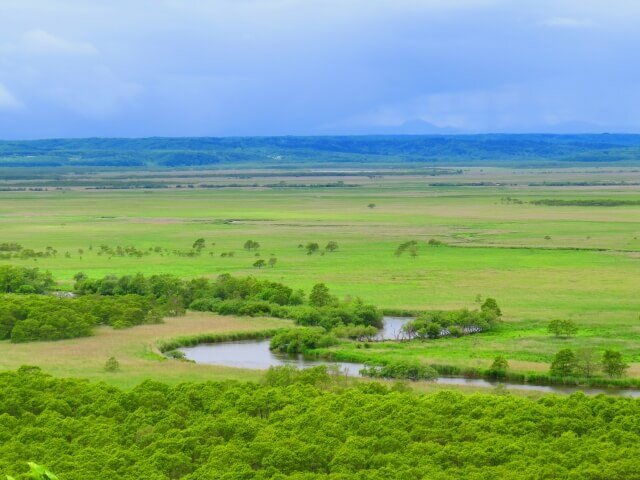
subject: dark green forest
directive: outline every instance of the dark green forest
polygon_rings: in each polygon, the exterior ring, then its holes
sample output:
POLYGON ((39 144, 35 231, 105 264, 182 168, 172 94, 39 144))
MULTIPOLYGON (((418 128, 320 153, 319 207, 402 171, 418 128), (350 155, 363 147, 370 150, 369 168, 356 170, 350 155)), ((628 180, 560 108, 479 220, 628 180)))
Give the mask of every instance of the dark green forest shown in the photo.
POLYGON ((631 480, 640 478, 640 401, 603 396, 588 397, 580 393, 569 396, 546 396, 536 401, 507 395, 464 395, 449 391, 421 396, 406 392, 401 383, 391 388, 373 382, 347 387, 320 368, 304 371, 283 368, 271 370, 263 383, 185 383, 174 387, 148 381, 129 391, 79 380, 56 379, 31 366, 0 374, 0 471, 24 479, 29 459, 44 465, 64 480, 95 479, 191 479, 402 480, 435 479, 520 479, 631 480))
POLYGON ((637 165, 640 157, 640 135, 612 134, 557 135, 545 134, 485 134, 481 135, 440 135, 265 137, 232 137, 113 139, 96 138, 17 141, 0 141, 0 167, 165 167, 230 166, 248 164, 275 167, 299 168, 350 164, 443 164, 473 166, 492 165, 515 166, 626 165, 637 165))

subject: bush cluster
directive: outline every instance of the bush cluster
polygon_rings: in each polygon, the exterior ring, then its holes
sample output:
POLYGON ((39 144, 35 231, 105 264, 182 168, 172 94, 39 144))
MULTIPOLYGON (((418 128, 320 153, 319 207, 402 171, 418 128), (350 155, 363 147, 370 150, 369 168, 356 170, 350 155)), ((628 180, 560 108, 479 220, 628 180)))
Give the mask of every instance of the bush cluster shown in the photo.
POLYGON ((449 311, 438 311, 421 313, 415 320, 405 323, 402 330, 403 334, 409 339, 415 338, 424 339, 430 338, 434 339, 449 335, 456 336, 490 330, 499 324, 502 313, 495 299, 487 298, 479 310, 472 310, 464 309, 449 311))
POLYGON ((91 336, 95 325, 109 325, 115 328, 124 328, 140 324, 161 322, 163 311, 157 308, 153 299, 134 295, 125 295, 117 299, 92 295, 79 298, 60 298, 42 295, 9 295, 0 296, 0 340, 8 339, 16 343, 35 341, 48 341, 87 336, 91 336))
POLYGON ((298 328, 284 331, 277 334, 271 339, 270 345, 270 349, 284 353, 293 354, 304 353, 317 348, 325 348, 333 345, 337 342, 335 336, 326 332, 320 328, 298 328))
POLYGON ((437 370, 427 365, 423 365, 417 361, 392 361, 382 365, 367 365, 359 372, 364 376, 379 378, 384 378, 403 379, 415 381, 422 380, 430 381, 435 380, 438 376, 437 370))
POLYGON ((36 268, 31 268, 7 265, 0 265, 0 293, 44 293, 55 286, 52 276, 49 272, 42 272, 36 268))

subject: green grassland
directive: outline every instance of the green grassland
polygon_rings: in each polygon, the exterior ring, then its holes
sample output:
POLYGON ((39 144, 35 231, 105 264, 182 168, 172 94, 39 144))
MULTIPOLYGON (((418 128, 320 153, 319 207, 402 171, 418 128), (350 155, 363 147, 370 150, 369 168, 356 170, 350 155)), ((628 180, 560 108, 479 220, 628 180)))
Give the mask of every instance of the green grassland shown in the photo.
MULTIPOLYGON (((416 176, 372 176, 358 179, 358 188, 262 188, 91 190, 73 188, 62 190, 0 192, 0 242, 16 242, 38 251, 50 246, 59 251, 56 257, 0 260, 4 263, 33 266, 52 271, 56 279, 70 288, 73 275, 80 271, 94 277, 115 273, 173 273, 184 277, 215 276, 225 272, 266 278, 308 290, 314 283, 325 282, 337 296, 353 295, 384 308, 428 309, 476 307, 476 295, 497 297, 507 324, 493 333, 402 347, 382 346, 366 354, 415 355, 448 363, 485 364, 498 353, 503 353, 522 370, 543 370, 553 354, 564 346, 616 347, 635 363, 640 361, 640 206, 548 206, 526 203, 538 199, 640 199, 637 188, 626 185, 560 186, 528 186, 553 179, 616 182, 637 178, 637 170, 620 168, 614 171, 470 169, 455 177, 455 182, 491 181, 505 186, 429 186, 435 179, 416 176), (543 328, 553 318, 571 318, 581 327, 577 338, 568 341, 550 340, 543 328), (167 249, 138 258, 98 255, 100 245, 167 249), (241 248, 248 238, 260 242, 259 258, 277 257, 276 267, 254 268, 255 254, 241 248), (299 246, 316 241, 322 246, 332 239, 340 244, 337 252, 309 255, 299 246), (408 240, 420 241, 418 257, 393 255, 398 244, 408 240), (172 250, 189 251, 194 240, 201 237, 207 242, 203 254, 193 257, 175 255, 172 250), (442 246, 427 246, 430 238, 446 243, 442 246), (524 203, 505 203, 505 197, 516 198, 524 203), (220 253, 232 251, 234 257, 221 257, 220 253)), ((638 364, 629 373, 640 376, 638 364)))

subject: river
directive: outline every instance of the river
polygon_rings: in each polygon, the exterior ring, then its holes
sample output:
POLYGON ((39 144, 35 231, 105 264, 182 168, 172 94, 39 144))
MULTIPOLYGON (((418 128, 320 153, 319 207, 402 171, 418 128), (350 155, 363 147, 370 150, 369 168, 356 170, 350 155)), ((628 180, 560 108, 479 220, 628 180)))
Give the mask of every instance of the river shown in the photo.
MULTIPOLYGON (((191 347, 185 347, 178 349, 184 353, 186 358, 197 363, 217 365, 248 369, 265 370, 273 366, 291 365, 301 368, 308 368, 320 365, 336 366, 348 376, 360 376, 359 371, 365 366, 361 363, 339 362, 334 362, 326 360, 305 358, 301 355, 293 356, 281 353, 273 352, 269 349, 270 340, 265 340, 247 340, 210 344, 203 344, 191 347)), ((592 395, 601 393, 636 398, 640 398, 640 390, 622 389, 618 390, 606 389, 538 385, 488 381, 483 379, 471 379, 459 377, 439 377, 435 382, 444 385, 455 385, 488 388, 495 388, 501 385, 507 390, 520 390, 550 393, 567 394, 579 391, 592 395)), ((379 335, 378 339, 396 339, 402 326, 409 318, 385 317, 384 326, 379 335)))

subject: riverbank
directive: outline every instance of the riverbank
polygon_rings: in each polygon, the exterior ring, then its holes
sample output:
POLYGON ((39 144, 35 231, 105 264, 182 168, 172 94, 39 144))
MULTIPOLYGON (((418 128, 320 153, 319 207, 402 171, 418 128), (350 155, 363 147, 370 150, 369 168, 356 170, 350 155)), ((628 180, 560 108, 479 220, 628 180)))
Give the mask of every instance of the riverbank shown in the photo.
MULTIPOLYGON (((290 365, 300 368, 309 368, 321 365, 328 366, 352 377, 360 377, 366 362, 346 355, 341 355, 341 351, 334 348, 319 350, 306 355, 290 355, 274 352, 269 349, 269 331, 261 331, 223 335, 193 336, 164 343, 160 348, 164 351, 177 348, 186 359, 201 364, 238 368, 265 370, 271 367, 290 365)), ((524 390, 545 393, 567 394, 582 391, 588 394, 606 394, 635 397, 640 397, 640 391, 637 387, 640 383, 637 379, 583 378, 559 378, 536 373, 507 372, 499 378, 490 369, 470 368, 462 368, 453 365, 431 364, 439 376, 435 383, 452 386, 471 386, 481 388, 503 388, 509 390, 524 390)), ((385 326, 381 333, 382 338, 393 338, 403 320, 396 317, 385 317, 385 326)), ((377 365, 384 364, 385 359, 379 359, 377 365)), ((349 344, 355 342, 343 342, 349 344)))

